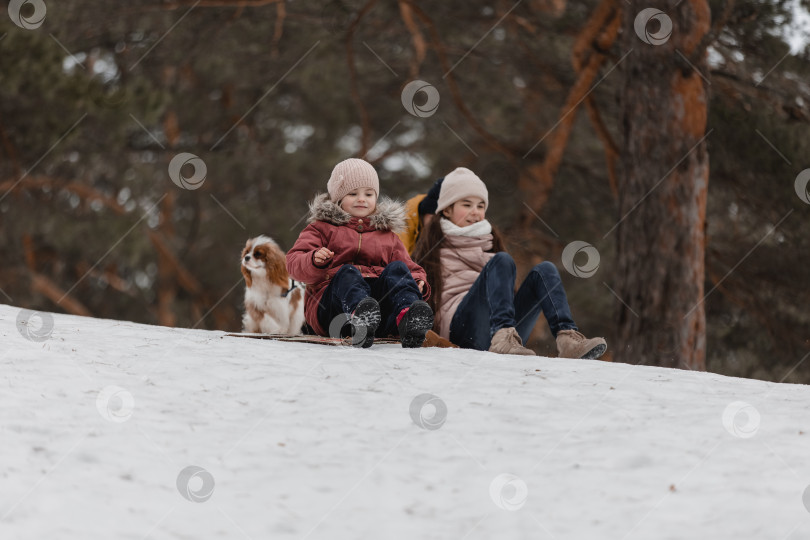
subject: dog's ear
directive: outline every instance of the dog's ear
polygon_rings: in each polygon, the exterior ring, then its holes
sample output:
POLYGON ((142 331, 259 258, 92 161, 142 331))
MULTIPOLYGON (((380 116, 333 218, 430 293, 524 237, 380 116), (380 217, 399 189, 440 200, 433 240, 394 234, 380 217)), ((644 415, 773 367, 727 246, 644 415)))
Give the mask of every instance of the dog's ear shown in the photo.
POLYGON ((286 254, 278 248, 274 247, 268 252, 268 260, 266 260, 268 276, 271 282, 279 285, 283 289, 287 289, 289 282, 289 275, 286 268, 286 254))
POLYGON ((241 271, 246 283, 247 288, 250 288, 252 285, 252 276, 249 271, 245 266, 240 264, 241 271))

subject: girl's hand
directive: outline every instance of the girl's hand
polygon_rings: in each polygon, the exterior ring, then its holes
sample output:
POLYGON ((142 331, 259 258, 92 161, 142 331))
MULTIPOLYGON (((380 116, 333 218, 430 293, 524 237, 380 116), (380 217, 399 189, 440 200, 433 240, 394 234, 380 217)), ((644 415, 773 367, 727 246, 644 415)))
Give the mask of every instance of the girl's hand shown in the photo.
POLYGON ((424 294, 425 284, 425 282, 421 280, 419 280, 416 282, 420 292, 420 294, 424 294))
POLYGON ((325 247, 322 247, 315 252, 313 257, 316 264, 320 266, 324 265, 328 261, 334 256, 334 252, 325 247))

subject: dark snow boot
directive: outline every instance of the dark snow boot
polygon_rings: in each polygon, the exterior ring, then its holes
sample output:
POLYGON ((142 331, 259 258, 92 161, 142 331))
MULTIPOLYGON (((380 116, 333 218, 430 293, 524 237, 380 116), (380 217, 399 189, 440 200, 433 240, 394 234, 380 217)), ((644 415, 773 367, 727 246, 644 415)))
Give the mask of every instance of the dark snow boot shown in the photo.
POLYGON ((373 297, 366 297, 358 303, 348 322, 351 327, 352 345, 356 347, 368 348, 373 345, 375 333, 381 320, 381 314, 378 302, 373 297))
POLYGON ((416 348, 421 347, 425 339, 426 332, 433 327, 434 318, 433 311, 427 303, 418 299, 405 312, 399 321, 397 326, 403 348, 416 348))

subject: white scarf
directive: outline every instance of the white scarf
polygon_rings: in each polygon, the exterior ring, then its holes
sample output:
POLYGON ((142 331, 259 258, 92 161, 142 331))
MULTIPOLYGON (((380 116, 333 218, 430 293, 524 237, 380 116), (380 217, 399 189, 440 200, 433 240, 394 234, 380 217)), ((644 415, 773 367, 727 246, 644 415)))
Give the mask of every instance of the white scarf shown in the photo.
POLYGON ((451 222, 449 219, 443 219, 439 218, 441 227, 445 235, 452 236, 478 237, 492 233, 492 226, 487 220, 483 220, 465 227, 460 227, 451 222))

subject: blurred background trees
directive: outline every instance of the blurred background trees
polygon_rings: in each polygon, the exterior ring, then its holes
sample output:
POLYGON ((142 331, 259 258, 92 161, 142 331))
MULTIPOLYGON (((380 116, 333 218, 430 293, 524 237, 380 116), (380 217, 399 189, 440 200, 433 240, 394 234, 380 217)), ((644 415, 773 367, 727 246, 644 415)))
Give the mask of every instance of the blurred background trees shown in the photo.
MULTIPOLYGON (((265 232, 288 248, 304 225, 308 201, 324 187, 332 166, 348 156, 365 157, 379 169, 383 194, 403 199, 428 189, 434 180, 460 165, 474 169, 490 186, 490 220, 505 230, 523 272, 543 258, 560 266, 577 322, 586 333, 607 337, 614 361, 677 364, 684 359, 671 337, 685 329, 674 319, 658 319, 642 312, 656 300, 659 314, 677 293, 677 279, 650 280, 650 267, 666 273, 682 253, 661 239, 679 224, 666 218, 669 188, 678 188, 684 165, 675 155, 631 153, 627 122, 644 128, 655 140, 690 149, 682 135, 652 115, 626 115, 655 78, 656 55, 669 51, 662 74, 678 70, 698 82, 706 97, 706 132, 705 269, 698 310, 705 310, 705 368, 729 375, 810 382, 808 302, 810 298, 810 207, 795 191, 797 174, 810 166, 810 53, 803 32, 809 1, 708 1, 711 25, 694 48, 705 53, 680 59, 684 36, 694 34, 694 2, 661 4, 674 23, 671 44, 646 44, 633 29, 639 2, 539 0, 485 2, 215 0, 101 2, 97 0, 46 2, 47 15, 39 28, 23 29, 0 16, 0 301, 23 307, 175 326, 239 331, 243 286, 237 260, 245 239, 265 232), (573 241, 585 241, 599 250, 598 270, 590 277, 577 277, 562 268, 563 249, 573 241), (207 171, 205 180, 187 190, 175 184, 167 172, 172 158, 184 152, 200 157, 207 171), (635 190, 628 187, 628 155, 655 173, 635 190), (403 89, 415 79, 435 87, 438 105, 422 90, 403 106, 403 89), (639 341, 618 334, 631 309, 648 322, 633 333, 639 341), (645 192, 661 179, 664 189, 642 201, 645 192), (628 209, 638 209, 614 229, 628 209), (649 261, 669 249, 667 259, 649 261), (639 254, 633 265, 627 247, 639 254)), ((541 322, 530 345, 544 355, 555 355, 554 342, 541 322)), ((660 104, 695 114, 694 102, 660 104)), ((180 171, 189 178, 199 171, 189 163, 180 171)), ((35 5, 24 4, 22 15, 32 17, 35 5)))

